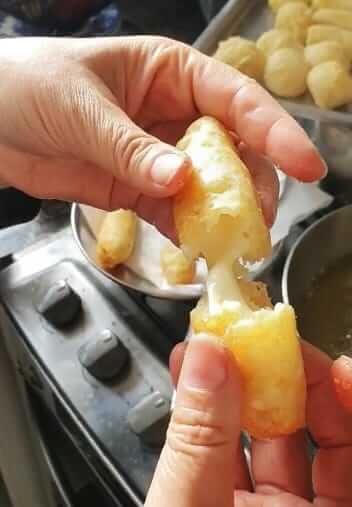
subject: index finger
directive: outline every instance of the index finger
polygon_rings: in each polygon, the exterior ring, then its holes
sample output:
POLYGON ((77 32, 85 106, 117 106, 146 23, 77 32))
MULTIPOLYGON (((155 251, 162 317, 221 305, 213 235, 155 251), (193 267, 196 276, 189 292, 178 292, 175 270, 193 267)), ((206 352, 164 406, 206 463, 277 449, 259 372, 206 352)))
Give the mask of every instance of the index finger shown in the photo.
POLYGON ((307 409, 307 421, 308 427, 319 449, 314 459, 313 468, 313 485, 316 496, 314 504, 318 507, 346 507, 352 505, 352 485, 350 475, 350 471, 352 467, 352 415, 345 411, 336 398, 331 376, 332 360, 309 344, 303 344, 303 351, 308 386, 307 409))
POLYGON ((201 114, 215 117, 224 123, 230 130, 234 130, 245 143, 255 150, 267 156, 282 169, 285 173, 302 181, 309 182, 318 180, 325 176, 327 171, 326 165, 314 145, 304 131, 298 124, 260 85, 229 66, 203 55, 199 55, 199 60, 192 68, 193 77, 192 82, 195 105, 201 114))

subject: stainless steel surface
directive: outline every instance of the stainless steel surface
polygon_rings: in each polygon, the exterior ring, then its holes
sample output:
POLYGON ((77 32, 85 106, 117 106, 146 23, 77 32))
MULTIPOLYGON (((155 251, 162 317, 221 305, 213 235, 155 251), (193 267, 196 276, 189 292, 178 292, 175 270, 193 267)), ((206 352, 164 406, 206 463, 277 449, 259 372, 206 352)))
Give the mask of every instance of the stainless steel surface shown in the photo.
MULTIPOLYGON (((216 49, 218 42, 232 35, 240 35, 250 39, 257 39, 263 32, 273 28, 273 16, 267 5, 267 0, 230 0, 195 42, 194 46, 205 54, 212 55, 216 49)), ((283 107, 291 114, 297 118, 312 120, 332 124, 344 126, 352 125, 352 115, 348 108, 333 111, 323 110, 316 106, 308 94, 299 99, 291 100, 283 99, 276 97, 283 107)))
POLYGON ((352 205, 348 205, 330 213, 311 225, 299 238, 291 250, 286 260, 283 273, 282 282, 282 292, 284 301, 291 304, 295 307, 299 308, 302 304, 299 304, 309 288, 313 279, 327 266, 348 254, 352 254, 352 205))

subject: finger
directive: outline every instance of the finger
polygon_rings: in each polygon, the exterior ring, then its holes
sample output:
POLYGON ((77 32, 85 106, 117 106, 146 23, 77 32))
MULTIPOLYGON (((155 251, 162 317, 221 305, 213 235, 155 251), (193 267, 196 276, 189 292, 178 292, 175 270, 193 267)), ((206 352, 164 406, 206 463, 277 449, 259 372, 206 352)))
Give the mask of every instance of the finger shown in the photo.
POLYGON ((252 149, 242 143, 239 147, 240 154, 242 159, 248 168, 251 174, 259 197, 266 222, 269 228, 273 225, 276 216, 279 196, 279 180, 275 169, 272 163, 266 158, 257 154, 252 149))
POLYGON ((349 411, 352 411, 352 359, 346 356, 342 356, 333 363, 331 371, 335 389, 336 394, 338 399, 344 408, 349 411))
MULTIPOLYGON (((265 495, 254 493, 249 493, 245 491, 235 491, 235 499, 234 503, 235 507, 312 507, 312 504, 303 499, 301 499, 296 496, 291 494, 285 493, 270 495, 265 495)), ((328 505, 325 507, 333 507, 328 505)))
POLYGON ((348 445, 352 445, 352 415, 346 412, 337 399, 334 390, 331 374, 332 360, 325 354, 306 342, 303 342, 302 349, 308 388, 307 399, 307 424, 314 440, 319 447, 331 448, 348 445))
POLYGON ((176 345, 173 349, 170 355, 169 362, 169 367, 172 380, 174 387, 177 387, 180 373, 186 350, 188 343, 186 342, 181 342, 176 345))
MULTIPOLYGON (((234 466, 235 488, 246 490, 252 490, 252 484, 244 451, 243 446, 239 444, 234 466)), ((187 342, 183 342, 176 345, 171 353, 169 362, 171 375, 174 386, 177 386, 183 362, 188 344, 187 342)))
POLYGON ((226 350, 207 338, 191 340, 188 344, 179 380, 175 404, 166 440, 146 502, 146 506, 165 505, 172 507, 209 507, 214 505, 214 498, 218 506, 233 507, 234 464, 240 436, 241 384, 240 374, 226 350))
POLYGON ((352 504, 352 485, 350 477, 350 471, 352 467, 352 415, 346 412, 337 399, 334 390, 331 374, 332 360, 314 347, 306 343, 302 347, 304 358, 308 388, 307 405, 307 425, 319 449, 315 457, 313 465, 313 485, 316 496, 315 504, 320 507, 344 507, 352 504))
POLYGON ((165 235, 175 242, 177 238, 174 224, 171 198, 155 199, 142 195, 137 191, 120 182, 109 173, 89 163, 74 160, 52 159, 39 157, 25 154, 3 145, 0 148, 0 174, 3 181, 7 184, 23 191, 35 197, 46 199, 56 198, 71 202, 78 201, 101 209, 110 210, 121 208, 132 209, 136 211, 140 217, 153 224, 165 235))
POLYGON ((312 498, 311 469, 311 465, 308 457, 305 431, 300 431, 292 435, 269 441, 262 441, 254 440, 252 443, 252 473, 255 485, 255 492, 265 494, 276 494, 286 492, 308 499, 312 498))
POLYGON ((116 100, 108 90, 88 80, 77 82, 77 89, 73 89, 70 99, 70 107, 75 111, 75 115, 70 115, 71 130, 80 134, 73 137, 78 141, 70 146, 75 157, 88 159, 92 163, 109 171, 119 180, 149 196, 158 197, 165 197, 175 194, 184 184, 191 169, 191 164, 187 155, 173 146, 162 142, 139 127, 115 104, 116 100), (81 96, 89 97, 90 100, 82 101, 81 96), (96 90, 92 96, 91 89, 96 90))
POLYGON ((322 178, 326 173, 326 166, 315 147, 304 131, 288 113, 258 84, 228 66, 199 54, 197 60, 194 54, 190 53, 193 65, 189 66, 192 77, 193 94, 196 107, 200 113, 216 117, 226 125, 229 129, 234 130, 245 143, 256 151, 267 156, 285 172, 289 175, 303 181, 313 181, 322 178))

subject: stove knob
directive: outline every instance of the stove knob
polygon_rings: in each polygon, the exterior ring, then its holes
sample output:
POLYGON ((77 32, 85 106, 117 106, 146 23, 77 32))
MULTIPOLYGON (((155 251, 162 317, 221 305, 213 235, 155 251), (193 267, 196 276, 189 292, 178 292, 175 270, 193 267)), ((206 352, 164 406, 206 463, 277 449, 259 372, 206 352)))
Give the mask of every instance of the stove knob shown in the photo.
POLYGON ((39 313, 43 315, 48 322, 58 328, 63 327, 73 322, 80 312, 81 308, 81 298, 70 286, 65 280, 60 280, 47 290, 44 296, 37 306, 39 313))
POLYGON ((128 415, 128 423, 130 428, 135 434, 139 436, 143 443, 152 447, 162 447, 165 441, 167 428, 169 423, 170 417, 171 401, 163 396, 160 392, 156 391, 141 400, 136 406, 131 409, 128 415))
POLYGON ((81 348, 78 355, 80 363, 92 376, 99 380, 103 381, 110 380, 119 375, 127 364, 129 357, 129 351, 118 337, 108 329, 102 332, 98 338, 91 340, 81 348))

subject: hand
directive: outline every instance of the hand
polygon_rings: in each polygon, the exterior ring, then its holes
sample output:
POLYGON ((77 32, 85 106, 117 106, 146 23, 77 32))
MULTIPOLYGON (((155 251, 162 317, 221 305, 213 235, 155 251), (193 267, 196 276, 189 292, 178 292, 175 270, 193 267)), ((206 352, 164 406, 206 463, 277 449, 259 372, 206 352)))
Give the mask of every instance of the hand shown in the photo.
POLYGON ((135 209, 142 217, 157 225, 163 232, 171 235, 173 224, 169 197, 182 187, 190 169, 190 160, 172 146, 192 121, 200 115, 211 115, 223 122, 246 145, 244 157, 250 165, 268 224, 274 219, 277 197, 277 186, 272 166, 267 162, 257 164, 258 157, 250 150, 266 155, 288 174, 304 181, 319 179, 325 174, 325 167, 313 145, 300 127, 259 85, 231 68, 213 60, 178 42, 156 37, 82 39, 25 38, 0 41, 0 72, 2 77, 0 99, 0 180, 41 198, 58 198, 83 202, 107 209, 122 207, 135 209))
MULTIPOLYGON (((206 340, 192 340, 187 344, 181 344, 174 349, 170 362, 172 376, 177 388, 176 402, 167 437, 145 505, 151 507, 286 507, 347 507, 352 505, 352 414, 348 414, 336 399, 331 378, 332 362, 327 356, 308 344, 302 345, 308 385, 307 414, 307 424, 309 432, 319 448, 312 465, 307 455, 304 431, 271 441, 253 441, 251 447, 251 471, 254 487, 251 480, 244 453, 240 443, 241 384, 240 374, 224 349, 206 340)), ((339 376, 340 364, 335 362, 333 370, 334 377, 339 376)))

